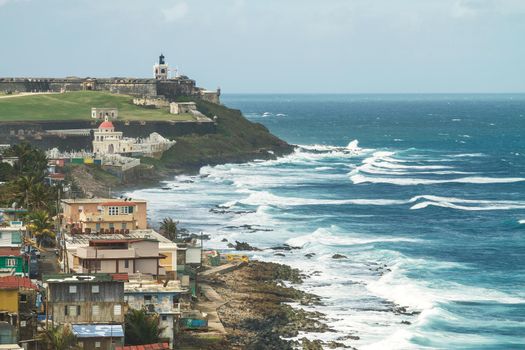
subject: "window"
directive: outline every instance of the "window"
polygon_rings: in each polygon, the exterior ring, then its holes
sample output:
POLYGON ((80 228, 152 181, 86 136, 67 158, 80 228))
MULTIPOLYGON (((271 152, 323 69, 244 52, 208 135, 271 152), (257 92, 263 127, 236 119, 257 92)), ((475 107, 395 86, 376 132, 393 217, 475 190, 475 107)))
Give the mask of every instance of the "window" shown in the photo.
POLYGON ((70 285, 69 288, 69 293, 72 294, 77 293, 77 286, 75 285, 70 285))
POLYGON ((20 323, 20 327, 26 327, 26 321, 25 320, 21 320, 20 323))
POLYGON ((96 231, 99 232, 100 232, 101 226, 101 224, 100 223, 96 223, 96 231))
POLYGON ((68 316, 76 316, 80 315, 80 306, 78 305, 68 305, 70 306, 65 306, 65 315, 68 316))
POLYGON ((109 223, 109 229, 113 229, 114 227, 114 223, 109 223))
POLYGON ((120 316, 122 313, 122 309, 121 305, 114 305, 114 315, 116 316, 120 316))
POLYGON ((108 214, 111 215, 118 215, 119 210, 117 209, 120 207, 115 206, 111 206, 109 207, 108 208, 108 214))
POLYGON ((92 293, 99 293, 99 285, 93 285, 92 288, 92 293))
POLYGON ((20 232, 12 232, 11 237, 11 244, 18 244, 22 243, 21 236, 20 232))
POLYGON ((151 302, 152 298, 152 296, 150 295, 144 295, 144 302, 151 302))
POLYGON ((98 316, 100 311, 100 309, 99 305, 93 305, 92 308, 92 315, 94 316, 98 316))
POLYGON ((124 260, 124 266, 126 269, 129 268, 129 260, 124 260))
POLYGON ((100 348, 101 346, 101 342, 100 341, 96 341, 95 344, 95 348, 100 348))
POLYGON ((7 261, 7 267, 15 267, 17 266, 17 262, 16 259, 12 258, 8 258, 7 261))
POLYGON ((20 294, 20 302, 27 302, 27 295, 25 294, 20 294))
POLYGON ((127 206, 123 206, 125 207, 120 207, 120 214, 129 214, 129 207, 127 206))
POLYGON ((127 228, 127 224, 126 223, 122 223, 121 225, 121 229, 125 230, 127 228))
POLYGON ((166 315, 162 315, 161 317, 162 321, 167 321, 167 316, 166 315))

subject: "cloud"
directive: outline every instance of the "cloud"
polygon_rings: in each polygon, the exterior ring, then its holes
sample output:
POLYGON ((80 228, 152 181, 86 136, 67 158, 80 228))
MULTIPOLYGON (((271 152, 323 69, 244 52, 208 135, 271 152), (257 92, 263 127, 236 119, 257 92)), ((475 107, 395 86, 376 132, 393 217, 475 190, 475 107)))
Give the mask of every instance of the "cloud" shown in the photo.
POLYGON ((188 15, 189 11, 189 7, 187 3, 185 2, 178 2, 173 6, 162 11, 165 20, 169 22, 174 22, 179 21, 183 19, 188 15))

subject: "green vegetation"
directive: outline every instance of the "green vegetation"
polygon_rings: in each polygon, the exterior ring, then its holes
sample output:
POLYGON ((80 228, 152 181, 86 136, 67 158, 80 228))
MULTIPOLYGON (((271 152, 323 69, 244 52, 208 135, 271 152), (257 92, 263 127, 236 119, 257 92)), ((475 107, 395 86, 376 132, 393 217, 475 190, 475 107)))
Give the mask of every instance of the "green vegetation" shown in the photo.
POLYGON ((171 240, 176 242, 177 238, 178 230, 177 225, 180 223, 177 221, 175 221, 171 218, 168 217, 163 219, 160 226, 160 232, 165 236, 171 240))
POLYGON ((21 121, 68 120, 91 120, 91 107, 116 107, 119 111, 119 120, 156 120, 191 121, 195 118, 189 114, 176 115, 170 114, 168 109, 160 109, 146 108, 137 106, 132 103, 133 96, 94 91, 82 91, 80 92, 75 92, 44 94, 13 97, 0 99, 0 120, 17 122, 21 121))
POLYGON ((130 309, 129 310, 125 317, 125 341, 126 345, 138 345, 158 343, 160 340, 160 336, 164 329, 165 328, 159 326, 159 315, 150 313, 146 309, 130 309))
MULTIPOLYGON (((162 155, 161 162, 162 166, 169 169, 196 169, 204 165, 213 165, 225 162, 237 162, 248 161, 256 158, 265 159, 273 157, 272 151, 275 155, 282 155, 290 152, 292 147, 269 132, 267 128, 261 124, 251 122, 242 116, 240 111, 195 99, 199 111, 211 118, 217 117, 217 133, 204 135, 190 135, 177 138, 177 143, 169 150, 162 155)), ((160 165, 156 162, 151 160, 150 164, 160 165)))
POLYGON ((42 339, 40 342, 44 347, 42 348, 52 350, 59 350, 78 349, 77 345, 77 340, 71 329, 69 325, 58 325, 56 326, 52 325, 42 333, 42 339))

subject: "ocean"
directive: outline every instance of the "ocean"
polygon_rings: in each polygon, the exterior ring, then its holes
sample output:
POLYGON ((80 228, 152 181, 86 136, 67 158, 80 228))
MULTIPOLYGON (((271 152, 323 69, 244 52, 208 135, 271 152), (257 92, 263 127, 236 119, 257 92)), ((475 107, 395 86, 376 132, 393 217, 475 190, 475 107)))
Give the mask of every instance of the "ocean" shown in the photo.
POLYGON ((168 215, 180 221, 180 227, 212 235, 205 247, 227 248, 222 239, 244 241, 263 249, 285 243, 302 248, 284 252, 284 258, 271 249, 251 254, 251 258, 288 264, 302 270, 308 277, 300 288, 323 297, 323 306, 305 307, 326 313, 328 323, 337 332, 320 334, 300 334, 312 339, 337 340, 360 349, 525 349, 525 95, 273 95, 262 95, 223 95, 222 102, 227 106, 240 109, 250 120, 264 124, 273 133, 298 147, 293 154, 275 160, 204 167, 197 176, 179 176, 161 187, 132 191, 130 197, 149 199, 149 213, 153 226, 168 215), (335 253, 347 258, 333 259, 335 253))

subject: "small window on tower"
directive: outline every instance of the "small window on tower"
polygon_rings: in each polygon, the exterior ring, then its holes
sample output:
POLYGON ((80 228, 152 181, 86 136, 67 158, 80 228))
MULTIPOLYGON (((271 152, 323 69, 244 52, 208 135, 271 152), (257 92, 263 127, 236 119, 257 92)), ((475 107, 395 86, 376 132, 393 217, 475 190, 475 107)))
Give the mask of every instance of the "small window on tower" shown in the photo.
POLYGON ((164 74, 165 73, 165 69, 161 69, 161 73, 164 74))

